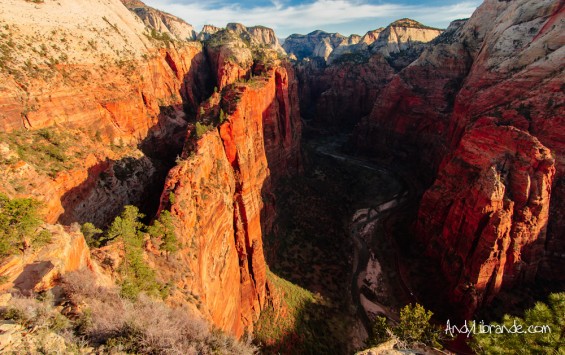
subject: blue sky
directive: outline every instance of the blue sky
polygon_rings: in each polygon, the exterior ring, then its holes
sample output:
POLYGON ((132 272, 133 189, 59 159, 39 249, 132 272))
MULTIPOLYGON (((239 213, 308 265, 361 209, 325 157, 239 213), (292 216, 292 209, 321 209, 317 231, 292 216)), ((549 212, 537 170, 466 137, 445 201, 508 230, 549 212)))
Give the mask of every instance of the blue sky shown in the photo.
POLYGON ((228 22, 239 22, 247 26, 262 25, 273 28, 279 37, 283 38, 293 33, 305 34, 317 29, 348 35, 354 33, 362 35, 370 30, 385 26, 397 19, 408 17, 434 27, 444 28, 454 19, 469 17, 475 9, 483 1, 479 0, 317 0, 260 0, 256 1, 240 0, 144 0, 146 4, 182 18, 193 25, 198 32, 204 24, 211 24, 223 28, 228 22))

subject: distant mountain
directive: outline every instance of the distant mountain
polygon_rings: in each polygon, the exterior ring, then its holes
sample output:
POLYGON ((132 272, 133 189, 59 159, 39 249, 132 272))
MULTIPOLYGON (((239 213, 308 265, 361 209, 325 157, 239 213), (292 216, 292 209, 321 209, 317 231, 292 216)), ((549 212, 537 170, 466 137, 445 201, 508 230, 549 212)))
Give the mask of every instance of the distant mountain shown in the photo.
POLYGON ((343 54, 358 53, 368 54, 378 52, 386 56, 427 43, 441 34, 443 30, 424 25, 415 20, 404 18, 394 22, 385 28, 381 28, 367 32, 364 36, 354 35, 347 37, 337 33, 329 33, 318 30, 305 35, 293 34, 286 39, 283 46, 289 55, 299 60, 309 57, 320 57, 330 63, 343 54))

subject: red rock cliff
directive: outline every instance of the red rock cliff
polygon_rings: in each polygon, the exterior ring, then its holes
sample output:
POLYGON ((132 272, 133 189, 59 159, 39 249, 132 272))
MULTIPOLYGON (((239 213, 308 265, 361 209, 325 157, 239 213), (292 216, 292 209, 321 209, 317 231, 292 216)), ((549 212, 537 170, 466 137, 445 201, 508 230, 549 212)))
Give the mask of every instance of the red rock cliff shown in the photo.
POLYGON ((441 169, 433 186, 424 194, 420 207, 418 219, 420 232, 429 254, 441 261, 441 267, 450 287, 450 299, 454 304, 463 305, 463 317, 470 318, 477 307, 487 304, 501 289, 510 287, 522 281, 532 281, 543 257, 553 179, 555 173, 554 160, 550 151, 531 135, 511 126, 496 126, 491 118, 484 118, 465 134, 452 159, 441 169))
POLYGON ((19 155, 14 146, 6 146, 0 163, 6 165, 1 174, 8 182, 2 189, 12 196, 27 195, 45 202, 48 222, 60 221, 65 223, 90 221, 100 226, 105 224, 127 204, 140 204, 146 188, 156 181, 159 168, 153 159, 181 149, 187 124, 183 107, 193 111, 207 94, 207 68, 201 44, 165 41, 153 37, 119 1, 113 0, 103 6, 95 5, 88 1, 34 4, 10 0, 0 18, 3 34, 11 39, 11 50, 3 59, 0 77, 2 94, 0 98, 0 131, 9 133, 15 130, 35 130, 47 127, 75 138, 72 148, 66 150, 66 168, 48 176, 42 167, 19 155), (41 37, 35 33, 50 33, 41 37), (93 26, 86 29, 85 22, 93 26))
POLYGON ((398 73, 377 97, 371 115, 358 126, 356 133, 357 144, 365 150, 389 152, 400 158, 412 157, 415 167, 426 181, 436 180, 423 196, 418 214, 417 233, 427 247, 428 253, 438 260, 449 285, 447 290, 450 300, 469 317, 477 307, 487 303, 501 290, 536 278, 563 279, 563 274, 555 271, 564 269, 565 222, 562 215, 565 194, 563 185, 565 161, 563 87, 565 80, 561 64, 564 54, 565 35, 563 30, 564 6, 562 1, 537 2, 524 0, 510 3, 486 0, 464 25, 447 31, 413 63, 398 73))
POLYGON ((162 208, 169 208, 176 220, 177 234, 184 247, 180 252, 182 256, 178 270, 178 297, 185 298, 187 293, 195 295, 201 301, 200 311, 217 326, 239 337, 247 330, 251 330, 265 302, 266 290, 266 266, 263 254, 262 234, 268 232, 273 217, 275 200, 271 190, 270 179, 300 169, 299 142, 301 125, 296 98, 296 85, 291 68, 283 66, 276 66, 246 84, 235 84, 222 91, 222 102, 231 106, 225 122, 202 136, 194 145, 187 144, 183 153, 184 160, 171 170, 166 182, 161 203, 162 208))

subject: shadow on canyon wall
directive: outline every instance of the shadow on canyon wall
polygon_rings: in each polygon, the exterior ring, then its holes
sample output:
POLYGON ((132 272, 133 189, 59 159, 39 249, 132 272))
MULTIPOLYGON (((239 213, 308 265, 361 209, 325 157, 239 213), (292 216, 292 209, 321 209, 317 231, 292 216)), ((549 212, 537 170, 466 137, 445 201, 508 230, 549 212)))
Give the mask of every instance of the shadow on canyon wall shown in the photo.
MULTIPOLYGON (((60 199, 65 212, 59 217, 59 222, 63 224, 92 222, 99 227, 105 227, 120 213, 125 205, 137 205, 146 216, 147 221, 151 220, 158 209, 163 186, 169 170, 175 165, 175 161, 183 149, 189 123, 194 122, 198 105, 213 93, 213 85, 209 65, 204 53, 200 53, 192 59, 189 72, 184 75, 179 93, 182 101, 177 104, 159 107, 160 110, 156 124, 150 128, 145 138, 138 143, 138 147, 144 154, 141 158, 127 157, 117 160, 108 159, 88 169, 88 177, 82 183, 66 192, 60 199)), ((171 58, 164 58, 176 75, 177 73, 175 63, 170 63, 171 58)))

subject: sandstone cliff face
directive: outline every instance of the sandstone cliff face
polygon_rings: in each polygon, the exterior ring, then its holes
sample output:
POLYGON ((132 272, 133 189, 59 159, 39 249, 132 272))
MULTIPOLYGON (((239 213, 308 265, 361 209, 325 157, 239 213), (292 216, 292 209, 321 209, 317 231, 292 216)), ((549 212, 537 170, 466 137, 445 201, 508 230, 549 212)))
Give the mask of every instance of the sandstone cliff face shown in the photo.
POLYGON ((330 64, 345 54, 356 54, 360 56, 368 57, 372 53, 379 53, 387 57, 396 53, 421 47, 422 44, 429 42, 441 34, 443 30, 433 28, 425 26, 416 21, 409 19, 402 19, 394 22, 385 28, 381 28, 367 32, 364 36, 354 35, 346 37, 338 33, 327 33, 323 31, 315 31, 307 35, 293 34, 286 39, 283 46, 289 55, 298 60, 310 57, 321 57, 330 64))
POLYGON ((212 25, 204 25, 202 29, 199 33, 197 37, 198 40, 203 41, 208 40, 211 36, 212 35, 220 31, 222 29, 212 25))
POLYGON ((233 32, 242 38, 248 40, 252 46, 264 46, 285 55, 285 52, 283 48, 280 44, 278 38, 277 38, 273 29, 262 26, 247 27, 241 24, 237 23, 230 23, 226 25, 226 29, 233 32))
MULTIPOLYGON (((300 81, 301 110, 306 118, 314 118, 317 125, 332 129, 356 126, 359 121, 374 112, 388 125, 406 125, 399 117, 412 114, 413 107, 418 106, 414 111, 423 116, 432 115, 436 116, 441 115, 442 122, 436 123, 443 131, 447 130, 447 115, 427 104, 423 97, 427 94, 423 91, 430 80, 439 80, 443 85, 439 87, 433 100, 443 102, 445 96, 453 96, 470 64, 469 60, 461 62, 458 58, 468 56, 466 50, 445 45, 432 54, 441 65, 430 67, 427 60, 422 66, 426 67, 427 72, 422 74, 418 69, 407 69, 398 76, 394 76, 395 71, 406 67, 417 58, 423 48, 418 40, 429 41, 443 31, 428 28, 414 21, 408 19, 391 24, 387 28, 368 32, 364 37, 356 39, 353 44, 341 44, 330 51, 325 62, 318 58, 313 58, 297 63, 297 70, 300 81), (421 92, 413 94, 411 84, 404 84, 403 74, 419 81, 413 85, 421 92), (413 96, 409 104, 397 105, 403 99, 403 95, 413 96), (375 105, 380 96, 384 98, 382 105, 375 105), (382 90, 390 90, 390 93, 380 95, 382 90), (379 111, 372 109, 379 106, 379 111), (439 67, 440 74, 435 73, 439 67)), ((384 134, 382 121, 376 133, 369 124, 363 123, 356 134, 357 147, 362 150, 382 151, 380 142, 386 149, 394 135, 384 134)), ((305 44, 301 47, 296 42, 303 37, 295 36, 289 44, 298 48, 307 48, 305 44)), ((324 33, 317 32, 304 37, 314 39, 313 34, 320 36, 324 33)), ((366 122, 374 122, 375 118, 366 118, 366 122)), ((449 110, 447 103, 442 111, 449 110)))
POLYGON ((393 150, 398 158, 420 156, 414 163, 425 182, 436 181, 422 198, 417 230, 429 252, 439 260, 448 283, 450 299, 467 316, 494 297, 500 289, 531 281, 536 277, 558 279, 564 277, 552 271, 563 269, 564 222, 560 214, 563 206, 563 109, 563 84, 565 80, 560 63, 564 55, 563 4, 559 1, 518 1, 510 3, 493 1, 484 2, 467 22, 454 24, 447 32, 432 42, 433 46, 423 52, 419 59, 398 73, 378 97, 370 116, 359 125, 355 135, 358 147, 376 152, 393 150), (463 185, 472 187, 463 192, 463 185))
MULTIPOLYGON (((243 40, 251 38, 251 46, 270 43, 275 50, 278 43, 271 30, 258 27, 228 30, 230 41, 208 44, 205 54, 201 45, 174 40, 157 31, 147 31, 144 25, 117 0, 101 2, 61 0, 60 5, 48 2, 36 4, 12 0, 0 16, 2 32, 16 43, 37 42, 37 47, 13 46, 14 55, 4 56, 0 73, 2 79, 0 150, 1 177, 10 182, 1 188, 10 196, 31 196, 45 202, 47 221, 68 223, 89 221, 101 227, 110 222, 125 204, 139 204, 150 199, 150 187, 158 186, 161 208, 171 209, 182 249, 169 259, 147 241, 144 258, 164 280, 171 280, 178 287, 168 302, 174 304, 199 304, 201 313, 219 327, 238 336, 251 329, 266 299, 266 269, 262 248, 262 234, 269 231, 274 217, 276 199, 271 190, 272 179, 300 169, 299 142, 301 130, 296 81, 291 68, 277 60, 276 52, 255 53, 243 40), (200 108, 228 114, 221 125, 195 140, 193 119, 203 119, 200 108), (160 176, 178 153, 182 158, 166 179, 164 191, 160 176), (59 12, 59 7, 76 13, 75 22, 59 12), (53 34, 45 40, 34 36, 39 30, 53 34), (37 152, 20 146, 37 145, 37 152)), ((94 268, 83 238, 73 236, 56 241, 56 246, 38 260, 49 266, 36 272, 49 275, 27 288, 49 288, 57 274, 85 267, 94 268)), ((10 260, 3 267, 12 277, 36 259, 10 260)), ((104 257, 113 251, 99 249, 94 252, 104 257)), ((136 2, 129 2, 131 6, 143 6, 136 2)))
POLYGON ((220 39, 217 44, 208 45, 206 48, 207 55, 211 65, 213 75, 215 78, 217 90, 221 90, 226 86, 235 82, 249 77, 254 62, 251 49, 241 40, 237 37, 234 37, 232 32, 229 32, 224 35, 230 38, 226 44, 220 39))
POLYGON ((552 153, 533 136, 512 126, 497 126, 492 118, 483 118, 477 122, 474 128, 466 132, 453 156, 441 170, 433 186, 424 193, 418 216, 419 230, 428 249, 429 254, 441 261, 442 270, 450 286, 450 299, 454 304, 465 305, 461 310, 465 319, 470 318, 476 308, 488 303, 502 288, 510 287, 520 282, 533 280, 543 256, 546 231, 549 213, 549 205, 555 169, 552 153))
MULTIPOLYGON (((488 13, 492 13, 493 7, 498 7, 498 16, 492 20, 491 31, 485 35, 481 51, 477 54, 473 68, 457 98, 450 124, 451 147, 456 145, 464 131, 464 126, 475 125, 481 115, 497 116, 497 124, 508 125, 527 131, 553 152, 556 162, 556 173, 551 197, 550 218, 547 227, 548 231, 544 255, 537 258, 542 261, 538 276, 542 278, 564 280, 563 275, 555 270, 562 270, 565 265, 565 240, 564 236, 565 222, 561 214, 565 193, 563 185, 565 150, 563 135, 565 108, 562 104, 565 99, 563 89, 565 78, 560 62, 565 54, 565 36, 563 32, 564 11, 562 2, 556 1, 537 2, 524 1, 502 8, 493 2, 486 2, 468 22, 475 28, 488 25, 488 13)), ((544 229, 537 236, 542 241, 546 238, 544 229)), ((542 219, 539 227, 544 227, 546 222, 542 219)))
POLYGON ((288 54, 300 60, 309 57, 320 57, 327 59, 333 50, 337 47, 352 44, 359 42, 359 36, 355 35, 348 37, 346 37, 338 33, 328 33, 323 31, 317 30, 306 35, 294 34, 286 38, 284 42, 283 47, 288 54))
POLYGON ((392 53, 397 53, 411 48, 420 44, 429 42, 441 34, 443 30, 433 28, 425 26, 416 21, 409 19, 402 19, 394 22, 378 33, 376 40, 370 46, 372 52, 378 52, 386 56, 390 55, 392 53))
POLYGON ((0 20, 5 25, 2 30, 15 44, 8 56, 3 57, 1 110, 0 126, 4 132, 26 129, 35 130, 46 127, 56 127, 60 131, 71 131, 81 143, 75 142, 66 157, 73 167, 49 176, 37 165, 16 154, 11 160, 3 160, 5 178, 19 184, 7 184, 2 188, 12 196, 32 196, 46 203, 46 215, 49 222, 90 221, 103 226, 127 203, 140 203, 147 188, 158 179, 159 159, 181 149, 187 124, 184 109, 194 110, 207 94, 207 65, 200 45, 159 40, 144 35, 145 27, 117 0, 103 6, 90 2, 79 3, 71 2, 33 4, 12 1, 1 15, 0 20), (76 13, 76 21, 65 20, 69 14, 60 12, 60 7, 76 13), (46 37, 34 38, 39 31, 52 34, 46 37), (84 22, 91 24, 96 31, 83 26, 84 22), (25 189, 21 188, 31 184, 35 185, 25 189), (28 41, 36 46, 27 46, 28 41))
POLYGON ((394 71, 382 55, 376 54, 365 63, 345 62, 338 64, 327 66, 321 61, 313 60, 297 64, 297 76, 301 82, 300 89, 300 100, 301 110, 306 118, 314 119, 316 125, 329 129, 340 127, 352 127, 362 117, 370 113, 378 93, 394 77, 394 71))
MULTIPOLYGON (((176 220, 177 234, 183 246, 181 267, 176 271, 180 276, 177 286, 179 290, 189 291, 202 301, 200 309, 217 326, 239 337, 246 330, 251 330, 265 302, 266 288, 266 267, 262 246, 262 234, 268 232, 273 218, 275 198, 271 191, 271 179, 300 169, 299 146, 300 122, 296 97, 296 85, 290 67, 277 66, 248 84, 233 85, 222 91, 222 104, 228 113, 226 122, 202 136, 194 145, 187 144, 183 153, 184 160, 171 170, 166 182, 161 202, 161 208, 169 208, 176 220)), ((211 101, 220 101, 213 97, 211 101)))
POLYGON ((180 40, 196 40, 196 33, 191 25, 187 23, 183 20, 177 17, 155 9, 146 5, 142 2, 137 0, 122 0, 125 6, 138 16, 145 25, 152 28, 161 33, 166 33, 171 35, 171 37, 180 40))
POLYGON ((472 61, 468 46, 453 39, 461 37, 461 28, 453 27, 436 40, 431 48, 424 51, 418 59, 395 75, 385 87, 378 94, 368 115, 357 126, 354 134, 355 144, 359 150, 372 153, 389 151, 398 158, 409 158, 422 162, 417 164, 421 168, 418 173, 419 177, 430 182, 444 154, 455 97, 471 66, 472 61))

